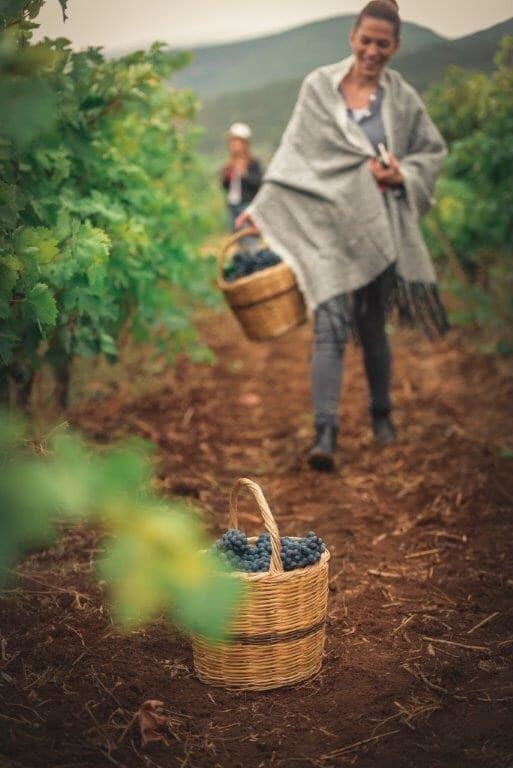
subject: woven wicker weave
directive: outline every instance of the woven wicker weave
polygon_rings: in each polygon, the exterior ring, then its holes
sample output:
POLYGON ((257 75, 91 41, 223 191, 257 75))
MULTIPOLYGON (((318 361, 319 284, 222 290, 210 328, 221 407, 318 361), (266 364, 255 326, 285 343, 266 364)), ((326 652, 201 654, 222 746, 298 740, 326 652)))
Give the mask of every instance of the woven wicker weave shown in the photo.
POLYGON ((226 282, 223 278, 223 268, 231 250, 241 238, 247 236, 249 230, 242 230, 228 239, 218 258, 218 286, 222 290, 229 305, 233 311, 246 335, 251 340, 266 340, 277 337, 306 321, 306 309, 302 294, 298 288, 294 274, 288 265, 283 262, 231 282, 226 282))
POLYGON ((230 496, 229 528, 238 528, 237 496, 243 488, 252 493, 271 538, 272 552, 270 570, 266 573, 234 573, 234 577, 249 583, 248 595, 232 623, 228 641, 222 644, 212 644, 202 637, 194 636, 192 640, 195 671, 200 680, 210 685, 251 690, 265 690, 292 684, 308 678, 318 672, 321 666, 324 645, 328 590, 328 571, 329 551, 324 551, 319 562, 311 566, 284 572, 280 554, 281 550, 280 533, 260 487, 248 478, 240 478, 235 485, 230 496))

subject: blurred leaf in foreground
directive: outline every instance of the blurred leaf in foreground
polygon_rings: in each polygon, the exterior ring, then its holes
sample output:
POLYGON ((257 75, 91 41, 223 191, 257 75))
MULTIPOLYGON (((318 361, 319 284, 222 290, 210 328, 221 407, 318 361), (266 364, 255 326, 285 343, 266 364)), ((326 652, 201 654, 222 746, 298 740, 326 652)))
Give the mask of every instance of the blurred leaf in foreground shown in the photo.
POLYGON ((215 639, 221 638, 242 597, 241 583, 223 570, 220 564, 205 552, 209 544, 193 510, 180 501, 164 501, 151 493, 148 452, 145 447, 119 449, 102 455, 88 451, 76 435, 58 434, 48 442, 48 449, 37 454, 22 423, 2 413, 0 423, 0 585, 7 572, 28 548, 49 544, 55 535, 55 523, 78 518, 100 524, 107 531, 107 545, 100 564, 101 575, 108 583, 116 619, 124 626, 139 624, 165 612, 174 622, 187 631, 196 631, 215 639))

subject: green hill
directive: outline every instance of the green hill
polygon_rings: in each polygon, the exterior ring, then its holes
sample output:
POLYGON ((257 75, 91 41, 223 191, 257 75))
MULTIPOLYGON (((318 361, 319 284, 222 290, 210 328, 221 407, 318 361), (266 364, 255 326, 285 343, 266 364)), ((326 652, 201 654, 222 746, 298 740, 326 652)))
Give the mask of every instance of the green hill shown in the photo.
MULTIPOLYGON (((218 155, 224 152, 224 134, 228 125, 237 120, 243 120, 251 125, 254 131, 255 147, 263 158, 268 159, 276 147, 290 115, 303 75, 275 82, 249 91, 226 94, 217 98, 206 100, 200 115, 200 122, 206 128, 201 147, 207 154, 218 155)), ((441 79, 447 66, 451 64, 470 69, 489 71, 493 66, 493 59, 503 35, 513 34, 513 18, 487 29, 455 40, 443 40, 422 49, 422 53, 408 51, 407 45, 395 57, 393 65, 401 74, 421 92, 431 83, 441 79)), ((327 63, 331 60, 326 57, 323 63, 327 63)))
POLYGON ((513 35, 513 18, 476 33, 453 40, 443 40, 423 50, 421 64, 415 54, 410 54, 397 57, 395 66, 418 90, 422 91, 430 84, 440 79, 448 65, 455 65, 467 69, 489 71, 493 68, 493 60, 502 38, 506 35, 513 35))
MULTIPOLYGON (((350 52, 348 38, 354 19, 354 15, 343 15, 304 25, 278 34, 228 44, 196 48, 192 50, 194 58, 192 64, 185 70, 176 74, 172 80, 177 86, 193 88, 202 98, 209 99, 230 93, 252 90, 267 84, 304 77, 308 72, 324 63, 341 59, 350 52)), ((412 53, 422 48, 445 40, 429 29, 405 22, 403 26, 403 54, 412 53)))

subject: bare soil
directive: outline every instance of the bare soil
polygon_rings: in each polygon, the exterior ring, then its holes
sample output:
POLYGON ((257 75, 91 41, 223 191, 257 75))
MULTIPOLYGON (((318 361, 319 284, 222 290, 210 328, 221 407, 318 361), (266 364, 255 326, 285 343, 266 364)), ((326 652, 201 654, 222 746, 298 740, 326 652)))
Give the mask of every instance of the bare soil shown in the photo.
MULTIPOLYGON (((112 625, 103 589, 94 578, 94 558, 103 545, 100 532, 82 527, 67 530, 54 548, 30 555, 19 567, 20 576, 1 602, 0 743, 1 764, 13 768, 89 768, 108 765, 195 768, 293 768, 349 766, 389 768, 511 768, 513 764, 513 438, 512 433, 513 373, 505 364, 464 350, 465 336, 455 333, 435 345, 404 332, 394 334, 397 443, 382 450, 373 443, 368 423, 365 383, 358 349, 350 349, 342 404, 343 424, 336 472, 321 475, 309 469, 305 460, 312 437, 308 373, 311 328, 305 327, 269 345, 247 343, 229 315, 222 315, 205 324, 205 335, 219 357, 215 365, 193 365, 185 360, 151 378, 135 364, 114 389, 80 400, 70 415, 71 423, 97 442, 105 443, 133 433, 151 438, 159 447, 158 484, 164 493, 189 497, 202 507, 211 534, 218 535, 226 526, 228 490, 238 476, 251 476, 262 485, 283 534, 303 535, 311 528, 324 538, 331 550, 329 611, 325 660, 320 675, 300 685, 264 693, 231 692, 205 686, 195 679, 189 643, 162 620, 125 636, 112 625), (161 699, 170 718, 164 732, 166 740, 143 747, 134 714, 146 699, 161 699)), ((248 521, 248 534, 259 527, 248 521)))

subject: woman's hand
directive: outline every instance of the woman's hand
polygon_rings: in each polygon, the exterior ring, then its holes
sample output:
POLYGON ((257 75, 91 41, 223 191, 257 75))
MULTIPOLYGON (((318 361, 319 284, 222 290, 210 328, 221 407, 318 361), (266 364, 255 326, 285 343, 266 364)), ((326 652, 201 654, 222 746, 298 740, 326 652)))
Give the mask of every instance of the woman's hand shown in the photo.
POLYGON ((399 163, 396 157, 390 152, 390 165, 388 168, 384 168, 378 160, 374 158, 369 160, 369 167, 376 181, 379 185, 390 186, 399 186, 404 183, 404 177, 400 169, 399 163))
POLYGON ((249 213, 243 211, 236 219, 234 223, 235 229, 249 228, 248 235, 259 235, 260 233, 249 213))
POLYGON ((231 159, 231 167, 234 173, 240 176, 244 176, 248 168, 248 158, 244 157, 236 157, 231 159))

